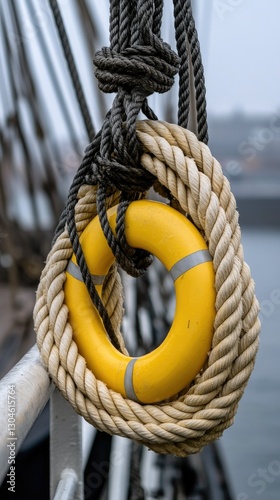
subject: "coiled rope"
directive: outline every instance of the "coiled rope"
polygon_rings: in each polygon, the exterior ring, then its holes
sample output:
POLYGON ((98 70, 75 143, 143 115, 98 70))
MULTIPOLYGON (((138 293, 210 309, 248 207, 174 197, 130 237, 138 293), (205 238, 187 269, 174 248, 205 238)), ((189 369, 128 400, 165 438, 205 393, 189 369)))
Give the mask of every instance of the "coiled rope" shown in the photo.
POLYGON ((96 74, 101 88, 105 91, 116 92, 116 97, 100 131, 86 150, 84 158, 70 189, 66 207, 61 217, 38 289, 34 315, 39 350, 53 380, 78 413, 100 430, 128 437, 160 453, 182 456, 197 452, 205 445, 216 439, 231 424, 254 364, 259 335, 258 305, 249 268, 244 262, 236 204, 220 165, 206 146, 208 134, 207 126, 204 77, 198 41, 191 10, 190 0, 174 0, 175 32, 179 57, 160 38, 162 0, 112 0, 110 6, 110 48, 104 48, 95 56, 96 74), (90 296, 101 317, 113 345, 123 353, 127 354, 120 328, 123 310, 122 287, 116 264, 112 266, 103 286, 102 301, 96 291, 84 258, 79 237, 93 217, 99 215, 103 231, 119 265, 134 276, 140 276, 151 263, 151 256, 143 251, 130 248, 124 235, 124 221, 126 208, 131 201, 144 197, 151 186, 161 194, 168 197, 172 206, 189 216, 207 241, 214 262, 216 295, 216 315, 212 347, 206 364, 188 389, 170 401, 152 405, 141 405, 107 388, 86 366, 86 361, 79 353, 68 318, 68 309, 64 301, 65 270, 74 252, 90 296), (178 121, 186 128, 189 117, 189 68, 187 49, 189 50, 195 85, 198 137, 181 126, 158 121, 148 104, 147 98, 153 91, 164 92, 171 87, 178 70, 180 80, 178 121), (114 237, 107 219, 107 209, 119 203, 116 232, 114 237), (146 115, 148 121, 136 121, 140 110, 146 115))
MULTIPOLYGON (((232 424, 237 407, 253 368, 258 345, 258 337, 260 326, 258 318, 258 303, 254 294, 254 284, 248 267, 244 261, 235 202, 228 181, 223 175, 220 164, 212 156, 208 147, 197 139, 194 134, 178 126, 158 121, 139 121, 137 125, 137 133, 145 151, 141 157, 141 165, 158 178, 154 187, 164 186, 170 191, 178 208, 190 215, 195 224, 203 233, 212 256, 216 275, 216 317, 212 348, 206 365, 187 392, 173 401, 152 405, 140 405, 110 390, 87 369, 85 359, 80 356, 73 338, 72 328, 68 321, 68 311, 64 301, 63 285, 65 278, 65 270, 73 251, 67 228, 58 238, 49 255, 38 290, 34 315, 39 349, 51 376, 61 391, 78 413, 100 430, 131 438, 160 453, 170 453, 181 456, 197 452, 204 446, 220 436, 225 429, 232 424)), ((122 314, 122 298, 120 278, 114 266, 106 280, 102 299, 120 344, 122 352, 126 352, 120 330, 122 314)), ((79 235, 97 212, 96 203, 96 186, 82 186, 79 191, 75 215, 79 235)), ((118 202, 117 197, 107 197, 106 202, 108 207, 118 202)))

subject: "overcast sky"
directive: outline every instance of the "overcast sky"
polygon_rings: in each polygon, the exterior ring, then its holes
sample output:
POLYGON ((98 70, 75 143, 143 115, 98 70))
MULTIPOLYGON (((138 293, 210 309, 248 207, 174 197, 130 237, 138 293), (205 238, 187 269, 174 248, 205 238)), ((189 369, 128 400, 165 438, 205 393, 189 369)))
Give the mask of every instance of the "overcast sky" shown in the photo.
POLYGON ((197 10, 197 25, 204 58, 206 73, 208 110, 218 114, 230 111, 237 110, 254 113, 261 112, 267 113, 280 111, 280 0, 194 0, 197 10))
MULTIPOLYGON (((201 47, 206 76, 208 111, 217 114, 239 111, 250 113, 273 113, 280 110, 280 0, 192 0, 201 47)), ((107 24, 108 10, 99 4, 97 9, 104 10, 101 14, 104 24, 107 24)), ((172 9, 172 0, 165 0, 165 9, 172 9)), ((171 12, 166 17, 168 23, 172 18, 171 12)), ((163 38, 169 30, 163 29, 163 38)))
MULTIPOLYGON (((261 113, 269 114, 280 113, 280 0, 193 0, 206 77, 208 113, 219 115, 236 111, 256 114, 261 113)), ((53 57, 53 63, 66 92, 70 110, 74 117, 78 112, 76 102, 66 65, 61 64, 58 54, 62 53, 47 0, 35 3, 37 15, 31 26, 26 7, 28 0, 19 3, 20 20, 25 34, 24 43, 34 61, 39 91, 48 96, 48 102, 57 102, 50 80, 50 76, 38 46, 39 31, 45 32, 48 45, 53 57)), ((88 102, 98 129, 102 121, 96 102, 96 96, 92 80, 93 70, 91 54, 83 48, 81 34, 77 26, 76 0, 59 0, 59 2, 88 102)), ((109 35, 109 18, 108 0, 92 0, 87 4, 92 8, 100 30, 100 46, 108 45, 109 35)), ((165 21, 162 32, 163 40, 170 41, 173 30, 172 0, 165 0, 165 21)), ((155 109, 160 118, 160 99, 155 97, 155 109)), ((58 115, 56 121, 62 133, 63 125, 58 115)), ((9 34, 16 50, 15 41, 11 32, 9 34)), ((10 0, 3 0, 3 6, 10 0)), ((168 94, 165 99, 171 99, 168 94)), ((53 110, 58 107, 54 105, 53 110)))

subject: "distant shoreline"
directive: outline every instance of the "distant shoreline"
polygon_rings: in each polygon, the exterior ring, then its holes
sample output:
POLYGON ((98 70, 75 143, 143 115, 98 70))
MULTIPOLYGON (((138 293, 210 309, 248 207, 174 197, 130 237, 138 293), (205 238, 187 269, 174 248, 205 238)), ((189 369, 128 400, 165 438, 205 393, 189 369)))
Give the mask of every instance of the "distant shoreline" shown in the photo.
POLYGON ((258 197, 251 196, 249 197, 236 197, 237 207, 239 214, 239 222, 241 226, 264 227, 271 227, 275 229, 277 228, 280 229, 280 198, 274 198, 258 197))

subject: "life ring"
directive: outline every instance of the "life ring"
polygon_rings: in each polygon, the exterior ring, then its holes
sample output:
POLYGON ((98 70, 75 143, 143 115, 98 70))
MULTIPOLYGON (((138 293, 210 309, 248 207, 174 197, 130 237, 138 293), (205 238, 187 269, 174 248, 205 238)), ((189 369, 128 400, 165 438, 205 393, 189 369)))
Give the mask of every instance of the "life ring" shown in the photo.
MULTIPOLYGON (((69 262, 64 288, 65 302, 69 310, 69 321, 72 325, 74 338, 80 354, 85 358, 88 367, 97 379, 101 380, 110 388, 124 396, 140 403, 155 403, 172 397, 188 386, 204 365, 211 347, 215 309, 215 293, 213 264, 204 239, 196 228, 186 217, 167 205, 155 201, 140 200, 131 203, 126 211, 125 222, 125 232, 128 243, 133 247, 145 249, 158 257, 170 273, 173 279, 176 296, 176 306, 173 323, 164 341, 153 351, 141 357, 129 357, 116 350, 111 343, 107 335, 101 319, 91 300, 76 263, 75 255, 69 262)), ((114 260, 114 256, 106 241, 100 225, 99 218, 95 217, 88 225, 82 234, 80 240, 88 267, 100 296, 102 292, 102 283, 114 260)), ((117 206, 108 210, 108 219, 113 232, 116 224, 117 206)))

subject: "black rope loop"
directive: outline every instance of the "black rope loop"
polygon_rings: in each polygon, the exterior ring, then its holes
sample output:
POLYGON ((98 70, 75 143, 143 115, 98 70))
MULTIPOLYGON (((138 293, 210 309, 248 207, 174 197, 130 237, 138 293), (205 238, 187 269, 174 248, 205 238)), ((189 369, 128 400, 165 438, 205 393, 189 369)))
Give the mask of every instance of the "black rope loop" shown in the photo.
POLYGON ((101 226, 107 241, 120 267, 133 277, 139 277, 143 275, 151 264, 154 257, 145 250, 132 247, 128 244, 124 233, 125 227, 125 216, 127 208, 132 201, 139 199, 137 194, 126 196, 123 192, 121 198, 118 208, 116 224, 116 236, 111 228, 108 220, 106 206, 107 186, 103 184, 98 184, 97 201, 97 211, 101 226))
POLYGON ((118 161, 113 159, 110 160, 101 156, 97 155, 92 164, 92 172, 91 183, 95 185, 99 183, 108 187, 113 187, 117 190, 123 192, 131 192, 142 193, 148 190, 153 184, 156 178, 151 174, 146 172, 143 168, 136 167, 133 165, 125 165, 118 161))
POLYGON ((142 148, 136 136, 136 119, 140 109, 145 110, 148 116, 155 116, 148 106, 145 94, 133 88, 130 93, 120 89, 105 120, 101 131, 99 148, 94 156, 91 166, 91 175, 86 176, 89 183, 98 185, 97 198, 97 209, 102 229, 109 245, 120 267, 133 277, 138 277, 145 273, 153 258, 146 252, 130 247, 126 240, 125 231, 125 211, 131 201, 138 199, 153 185, 155 177, 145 171, 141 165, 140 159, 142 154, 142 148), (106 198, 109 189, 121 192, 121 207, 118 212, 117 219, 118 232, 116 237, 110 227, 106 210, 106 198))
POLYGON ((90 271, 87 264, 81 244, 78 236, 75 218, 75 205, 73 201, 67 204, 67 223, 69 238, 71 242, 82 277, 87 289, 92 302, 99 313, 107 333, 113 345, 117 350, 121 351, 120 344, 111 322, 109 315, 97 291, 92 279, 90 271))

